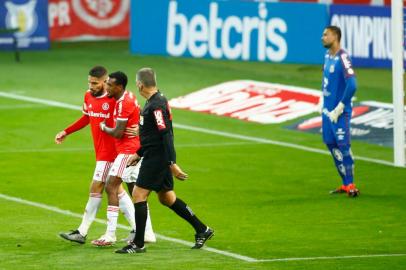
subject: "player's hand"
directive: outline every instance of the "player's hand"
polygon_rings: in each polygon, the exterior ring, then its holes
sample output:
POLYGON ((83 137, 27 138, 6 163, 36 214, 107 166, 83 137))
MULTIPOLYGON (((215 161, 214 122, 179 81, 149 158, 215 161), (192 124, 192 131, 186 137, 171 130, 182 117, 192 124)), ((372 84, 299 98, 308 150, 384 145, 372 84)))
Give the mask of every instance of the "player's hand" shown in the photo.
POLYGON ((328 116, 332 123, 337 123, 339 116, 343 113, 345 105, 341 102, 339 102, 335 109, 328 113, 328 116))
POLYGON ((139 126, 136 124, 135 124, 131 126, 126 128, 124 132, 124 135, 127 135, 129 139, 130 138, 133 138, 139 135, 139 126))
POLYGON ((136 154, 132 155, 131 155, 128 160, 127 163, 127 167, 131 166, 135 166, 140 160, 141 159, 140 156, 139 156, 136 154))
POLYGON ((63 142, 67 135, 65 131, 60 131, 62 132, 57 133, 55 137, 55 143, 57 144, 61 144, 63 142))
POLYGON ((188 176, 185 172, 184 173, 181 169, 177 164, 174 164, 170 165, 170 168, 173 176, 174 176, 178 179, 183 181, 187 179, 188 177, 188 176))

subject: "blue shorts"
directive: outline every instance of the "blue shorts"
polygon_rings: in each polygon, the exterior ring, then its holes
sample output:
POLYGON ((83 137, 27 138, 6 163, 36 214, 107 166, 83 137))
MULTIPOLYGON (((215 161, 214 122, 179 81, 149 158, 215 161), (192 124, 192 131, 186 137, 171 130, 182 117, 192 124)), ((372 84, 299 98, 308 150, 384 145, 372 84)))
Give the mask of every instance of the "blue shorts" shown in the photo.
POLYGON ((338 119, 338 123, 332 123, 328 117, 324 113, 322 116, 322 134, 323 140, 325 144, 350 145, 350 128, 351 112, 344 112, 338 119))

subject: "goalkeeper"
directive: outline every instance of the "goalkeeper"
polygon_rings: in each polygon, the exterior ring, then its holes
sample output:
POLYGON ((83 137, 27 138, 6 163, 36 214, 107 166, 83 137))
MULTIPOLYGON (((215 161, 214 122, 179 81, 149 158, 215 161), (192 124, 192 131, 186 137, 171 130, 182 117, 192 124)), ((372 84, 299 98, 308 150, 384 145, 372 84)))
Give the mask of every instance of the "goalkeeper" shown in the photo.
POLYGON ((342 180, 342 185, 336 189, 330 192, 331 194, 346 193, 351 197, 355 197, 359 195, 359 191, 354 184, 354 161, 350 146, 350 123, 352 111, 352 107, 351 100, 356 90, 356 79, 350 58, 347 53, 342 49, 340 44, 341 34, 340 28, 335 26, 329 26, 324 29, 322 37, 322 44, 327 50, 324 61, 322 86, 323 96, 322 127, 323 141, 327 146, 333 157, 335 165, 342 180))

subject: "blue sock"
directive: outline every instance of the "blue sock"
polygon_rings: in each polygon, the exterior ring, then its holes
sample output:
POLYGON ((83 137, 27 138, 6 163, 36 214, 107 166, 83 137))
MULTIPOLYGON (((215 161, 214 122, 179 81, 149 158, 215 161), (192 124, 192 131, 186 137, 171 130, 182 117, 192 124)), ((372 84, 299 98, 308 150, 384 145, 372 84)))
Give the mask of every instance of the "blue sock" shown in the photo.
POLYGON ((348 145, 340 145, 339 148, 341 152, 343 155, 343 164, 345 172, 344 175, 344 185, 348 185, 353 183, 354 167, 354 161, 349 143, 348 145))
POLYGON ((337 144, 327 144, 327 146, 332 156, 335 163, 335 165, 340 176, 342 180, 343 184, 345 184, 345 167, 343 163, 344 158, 342 153, 337 144))

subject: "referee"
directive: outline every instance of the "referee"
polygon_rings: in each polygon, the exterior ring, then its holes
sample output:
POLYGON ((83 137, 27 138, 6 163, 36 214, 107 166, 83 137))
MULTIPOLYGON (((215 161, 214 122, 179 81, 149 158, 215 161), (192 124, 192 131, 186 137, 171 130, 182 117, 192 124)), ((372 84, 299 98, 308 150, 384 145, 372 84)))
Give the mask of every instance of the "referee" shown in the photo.
POLYGON ((160 202, 173 210, 179 216, 191 224, 195 230, 195 245, 191 248, 196 249, 200 249, 208 239, 214 235, 214 231, 199 220, 188 205, 179 198, 177 198, 174 191, 173 176, 180 180, 185 180, 188 176, 176 163, 176 156, 173 139, 172 116, 167 100, 161 92, 157 89, 155 72, 150 68, 142 68, 137 72, 136 83, 140 93, 147 101, 141 113, 140 120, 140 134, 141 148, 134 156, 130 157, 128 164, 134 165, 143 157, 136 185, 132 194, 135 208, 136 234, 132 243, 116 251, 116 253, 142 253, 147 251, 144 245, 144 238, 147 215, 147 199, 151 191, 157 192, 160 202))

